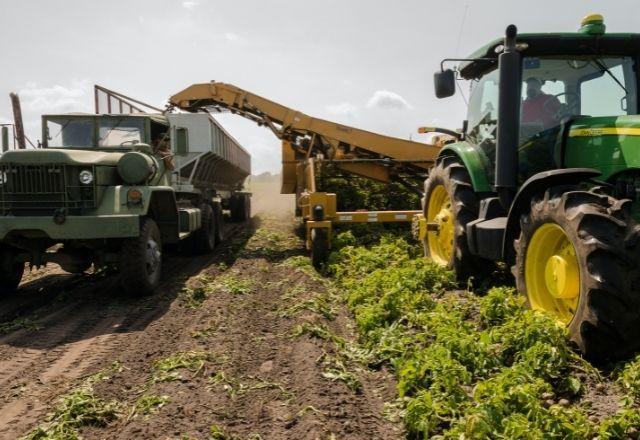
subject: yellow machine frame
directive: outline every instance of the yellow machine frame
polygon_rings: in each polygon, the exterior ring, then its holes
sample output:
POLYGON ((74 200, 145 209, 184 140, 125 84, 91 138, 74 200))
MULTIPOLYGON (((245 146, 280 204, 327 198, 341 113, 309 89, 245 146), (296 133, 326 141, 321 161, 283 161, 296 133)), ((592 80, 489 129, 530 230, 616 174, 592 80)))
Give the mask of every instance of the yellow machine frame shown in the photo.
POLYGON ((217 82, 193 84, 169 99, 170 107, 190 112, 227 110, 270 128, 282 142, 282 179, 281 194, 296 194, 296 205, 306 224, 306 246, 314 253, 314 246, 311 230, 324 229, 327 233, 321 236, 329 242, 321 245, 328 250, 334 224, 385 222, 412 222, 422 212, 417 210, 397 211, 369 211, 337 212, 336 194, 317 191, 317 174, 329 165, 340 171, 385 183, 398 181, 421 193, 421 183, 440 150, 440 146, 410 141, 379 134, 312 117, 229 84, 217 82), (419 181, 419 185, 412 185, 410 181, 419 181))

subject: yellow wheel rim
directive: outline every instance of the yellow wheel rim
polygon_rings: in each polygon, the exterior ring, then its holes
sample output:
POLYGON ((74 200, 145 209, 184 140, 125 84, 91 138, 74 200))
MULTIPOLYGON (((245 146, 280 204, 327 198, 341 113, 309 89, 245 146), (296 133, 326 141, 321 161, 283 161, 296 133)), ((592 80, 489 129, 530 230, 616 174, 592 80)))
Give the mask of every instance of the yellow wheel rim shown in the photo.
POLYGON ((525 256, 525 279, 527 295, 531 306, 534 310, 540 310, 551 314, 559 321, 566 325, 570 323, 577 309, 580 297, 580 274, 578 261, 574 247, 569 238, 561 227, 552 223, 546 223, 539 227, 532 236, 525 256))
POLYGON ((433 189, 429 198, 427 209, 427 243, 430 257, 436 262, 442 265, 448 265, 451 259, 453 250, 454 230, 454 218, 451 205, 451 200, 446 190, 443 185, 438 185, 433 189))

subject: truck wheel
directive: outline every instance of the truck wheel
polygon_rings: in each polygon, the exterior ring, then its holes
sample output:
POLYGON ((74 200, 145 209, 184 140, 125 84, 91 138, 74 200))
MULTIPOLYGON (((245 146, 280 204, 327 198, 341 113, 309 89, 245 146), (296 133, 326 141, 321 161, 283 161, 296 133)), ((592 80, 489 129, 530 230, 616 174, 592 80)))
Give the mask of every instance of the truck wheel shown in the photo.
POLYGON ((204 254, 212 252, 214 250, 216 243, 216 221, 214 211, 212 207, 209 203, 202 203, 199 208, 201 211, 201 228, 195 231, 192 236, 194 247, 194 251, 199 254, 204 254))
POLYGON ((224 220, 223 215, 222 208, 220 203, 214 203, 213 208, 215 223, 215 239, 216 245, 220 244, 224 238, 222 233, 224 220))
POLYGON ((124 241, 121 250, 120 266, 121 282, 126 292, 132 295, 139 296, 144 296, 152 293, 158 285, 160 281, 162 265, 162 245, 160 232, 154 220, 148 218, 142 219, 139 237, 130 239, 124 241))
POLYGON ((25 263, 14 261, 14 253, 9 249, 2 249, 0 252, 0 294, 11 293, 18 287, 24 272, 25 263))
POLYGON ((230 197, 230 204, 231 218, 232 222, 243 222, 242 215, 242 208, 243 208, 241 196, 235 194, 230 197))
POLYGON ((250 220, 252 216, 251 211, 251 198, 249 195, 245 195, 244 198, 244 204, 245 208, 244 213, 244 219, 245 221, 250 220))
POLYGON ((311 228, 311 256, 312 264, 316 269, 320 269, 328 260, 329 252, 328 233, 326 228, 311 228))
POLYGON ((458 280, 464 282, 470 277, 479 278, 488 274, 491 263, 470 253, 467 242, 466 225, 478 217, 479 204, 477 196, 473 189, 469 175, 465 167, 456 158, 448 157, 439 161, 430 172, 425 184, 425 197, 423 201, 423 213, 428 225, 427 235, 423 242, 425 255, 437 263, 454 270, 458 280))
POLYGON ((515 243, 517 255, 514 270, 518 290, 526 296, 530 307, 550 314, 567 327, 571 338, 587 358, 600 359, 623 357, 640 347, 640 273, 638 225, 629 215, 629 201, 621 201, 608 196, 564 187, 550 189, 542 196, 532 199, 530 213, 521 217, 521 236, 515 243))

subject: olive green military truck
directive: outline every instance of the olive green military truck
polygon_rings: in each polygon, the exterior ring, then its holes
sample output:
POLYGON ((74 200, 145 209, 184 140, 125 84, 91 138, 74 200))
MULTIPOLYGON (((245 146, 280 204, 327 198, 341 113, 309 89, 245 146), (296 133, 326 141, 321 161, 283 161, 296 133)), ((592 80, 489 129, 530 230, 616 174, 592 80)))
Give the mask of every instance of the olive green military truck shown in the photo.
POLYGON ((41 149, 5 151, 0 158, 0 293, 5 294, 16 289, 22 277, 26 263, 37 267, 53 261, 69 273, 80 273, 92 267, 116 266, 120 272, 122 287, 131 294, 142 295, 152 292, 160 282, 163 253, 167 246, 185 248, 196 253, 210 253, 223 238, 223 222, 227 219, 240 223, 250 217, 250 193, 241 191, 244 180, 250 173, 250 155, 208 114, 138 114, 70 114, 42 116, 43 141, 41 149))

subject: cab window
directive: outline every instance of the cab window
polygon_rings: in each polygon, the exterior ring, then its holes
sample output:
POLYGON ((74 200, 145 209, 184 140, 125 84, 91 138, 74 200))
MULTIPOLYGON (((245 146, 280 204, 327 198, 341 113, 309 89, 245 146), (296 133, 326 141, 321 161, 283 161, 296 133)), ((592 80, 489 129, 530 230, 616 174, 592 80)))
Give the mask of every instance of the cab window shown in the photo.
POLYGON ((53 148, 59 147, 74 148, 90 148, 93 144, 94 134, 93 122, 91 119, 71 118, 50 118, 46 120, 46 146, 53 148))
POLYGON ((484 151, 490 162, 490 166, 488 170, 490 179, 492 179, 495 166, 495 151, 498 110, 499 87, 498 89, 499 71, 496 69, 485 75, 475 83, 472 83, 472 89, 469 101, 467 118, 468 122, 467 137, 469 141, 477 145, 484 151))

